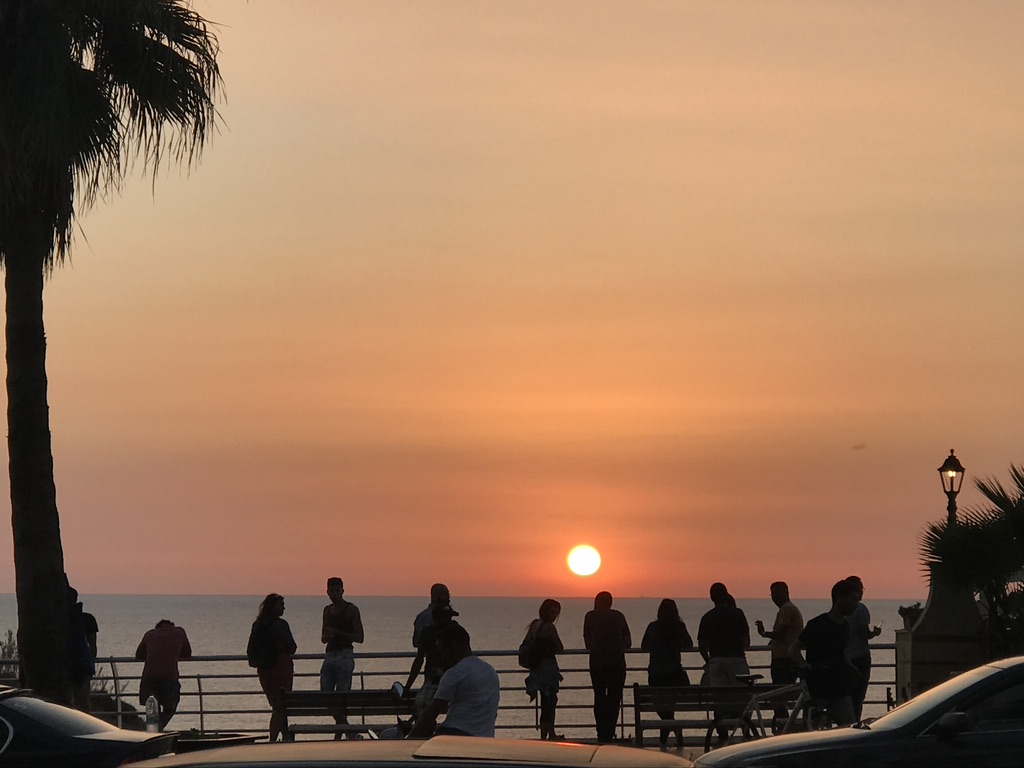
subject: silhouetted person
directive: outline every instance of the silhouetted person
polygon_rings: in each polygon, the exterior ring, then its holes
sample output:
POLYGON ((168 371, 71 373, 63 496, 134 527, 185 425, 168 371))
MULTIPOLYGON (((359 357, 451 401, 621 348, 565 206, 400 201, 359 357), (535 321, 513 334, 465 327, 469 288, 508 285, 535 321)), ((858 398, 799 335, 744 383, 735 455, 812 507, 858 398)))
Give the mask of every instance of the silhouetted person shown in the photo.
POLYGON ((432 610, 432 622, 422 628, 418 638, 417 654, 413 662, 404 690, 404 696, 412 696, 412 687, 422 668, 424 680, 423 684, 416 693, 415 708, 417 716, 421 715, 432 701, 441 678, 446 669, 437 645, 437 634, 446 627, 455 623, 453 618, 460 614, 447 603, 437 603, 432 610))
POLYGON ((863 603, 864 584, 858 576, 850 576, 846 580, 853 587, 856 600, 856 606, 850 616, 846 618, 850 632, 846 653, 846 657, 857 670, 859 675, 858 683, 851 692, 851 698, 855 723, 861 721, 863 705, 869 683, 872 663, 869 640, 879 636, 882 630, 877 626, 872 627, 869 611, 863 603))
POLYGON ((540 708, 539 727, 541 740, 561 740, 563 737, 555 733, 555 717, 558 699, 559 685, 563 678, 556 658, 564 649, 556 628, 556 623, 560 615, 561 605, 556 599, 545 599, 540 606, 538 614, 539 618, 533 620, 529 626, 526 637, 530 644, 530 670, 526 682, 526 688, 531 700, 540 695, 540 708))
POLYGON ((437 605, 450 604, 451 600, 450 590, 444 583, 436 583, 431 586, 430 593, 430 602, 426 608, 417 615, 414 621, 414 626, 412 638, 412 643, 414 647, 419 648, 419 636, 424 627, 428 626, 432 621, 432 611, 437 605))
POLYGON ((797 671, 796 666, 789 654, 789 649, 805 626, 801 612, 790 600, 788 584, 780 581, 770 585, 771 600, 778 608, 772 630, 765 630, 762 621, 758 620, 755 623, 759 635, 768 639, 771 653, 771 678, 773 683, 782 685, 795 683, 797 679, 797 671))
POLYGON ((78 601, 78 592, 68 583, 67 594, 70 627, 69 664, 73 688, 73 697, 75 708, 87 712, 91 711, 91 680, 95 673, 95 661, 98 654, 97 647, 98 624, 92 614, 84 612, 82 603, 78 601))
MULTIPOLYGON (((730 595, 724 584, 717 582, 711 585, 709 592, 714 607, 702 617, 698 631, 698 649, 706 664, 701 685, 712 686, 734 686, 742 684, 736 676, 750 674, 744 651, 750 645, 749 628, 744 612, 736 606, 735 599, 730 595)), ((719 710, 715 713, 717 718, 732 716, 732 711, 719 710)), ((717 728, 720 739, 727 737, 727 728, 717 728)))
MULTIPOLYGON (((344 583, 340 577, 332 577, 327 580, 327 594, 331 601, 323 610, 321 637, 321 642, 326 644, 325 654, 320 673, 320 690, 325 692, 342 691, 350 691, 352 687, 352 679, 355 665, 353 644, 364 642, 364 631, 359 610, 354 604, 344 599, 344 583)), ((338 724, 348 723, 345 715, 336 715, 335 719, 338 724)), ((339 731, 334 737, 339 740, 343 734, 339 731)))
POLYGON ((631 647, 632 641, 628 625, 622 613, 611 608, 613 601, 612 594, 603 590, 595 597, 594 608, 585 615, 583 631, 585 647, 590 651, 589 669, 594 695, 593 706, 598 742, 610 742, 615 740, 615 729, 621 704, 626 674, 625 650, 631 647))
POLYGON ((832 606, 830 610, 810 620, 791 647, 791 657, 798 668, 804 670, 812 702, 815 706, 826 710, 834 723, 841 726, 854 723, 854 716, 851 695, 857 676, 856 669, 850 664, 845 655, 850 630, 845 618, 853 612, 857 602, 854 586, 844 580, 835 584, 831 590, 832 606))
POLYGON ((448 668, 441 678, 433 700, 422 715, 418 717, 409 738, 426 738, 435 733, 487 737, 494 737, 500 696, 500 685, 498 675, 492 666, 473 654, 468 633, 463 627, 455 623, 437 632, 437 643, 443 662, 448 668), (437 726, 437 717, 446 712, 445 721, 437 726))
MULTIPOLYGON (((642 639, 641 648, 649 653, 648 682, 649 686, 676 686, 689 685, 689 678, 681 662, 681 650, 693 648, 693 640, 680 616, 676 602, 667 598, 662 600, 659 606, 656 620, 649 624, 642 639)), ((667 747, 669 728, 662 728, 660 732, 660 745, 663 749, 667 747)), ((656 712, 662 720, 674 719, 674 710, 667 709, 656 712)), ((683 736, 681 728, 676 728, 675 733, 677 747, 683 747, 683 736)))
MULTIPOLYGON (((759 635, 768 639, 771 656, 771 681, 777 685, 783 685, 795 683, 797 679, 797 668, 790 655, 790 647, 805 627, 801 612, 790 600, 788 584, 779 581, 771 584, 770 593, 773 602, 778 608, 772 630, 765 630, 762 620, 757 620, 755 624, 759 635)), ((780 706, 775 709, 775 721, 780 721, 789 716, 785 706, 780 706)))
POLYGON ((737 685, 736 676, 750 674, 745 655, 745 649, 750 645, 749 628, 744 612, 739 609, 724 584, 717 582, 711 585, 709 595, 715 606, 702 617, 698 631, 698 648, 705 663, 704 684, 711 686, 737 685))
POLYGON ((285 610, 285 600, 280 594, 270 593, 260 604, 258 615, 252 626, 246 652, 250 666, 256 667, 262 689, 267 698, 272 710, 269 729, 269 741, 274 742, 282 735, 286 724, 285 714, 282 708, 282 691, 292 691, 294 669, 293 656, 297 648, 288 624, 282 617, 285 610))
POLYGON ((176 712, 180 699, 179 660, 191 658, 192 650, 184 629, 175 625, 171 620, 161 619, 154 628, 145 633, 135 653, 135 659, 145 661, 139 688, 139 701, 143 706, 150 695, 154 696, 160 707, 159 725, 163 731, 176 712))

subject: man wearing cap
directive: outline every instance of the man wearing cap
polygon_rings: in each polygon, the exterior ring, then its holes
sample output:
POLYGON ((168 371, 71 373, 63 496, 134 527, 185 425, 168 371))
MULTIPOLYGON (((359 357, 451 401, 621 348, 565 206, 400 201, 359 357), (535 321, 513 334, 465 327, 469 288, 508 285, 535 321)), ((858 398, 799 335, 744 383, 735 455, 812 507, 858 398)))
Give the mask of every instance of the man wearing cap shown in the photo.
POLYGON ((435 606, 443 604, 450 604, 451 599, 449 587, 442 583, 436 583, 431 586, 430 593, 430 602, 428 606, 417 615, 414 621, 414 628, 412 638, 412 643, 414 647, 418 648, 420 634, 424 628, 432 623, 432 612, 435 606))
POLYGON ((408 696, 412 694, 412 687, 422 668, 424 679, 423 685, 416 694, 415 707, 417 716, 421 715, 433 699, 441 678, 446 669, 437 646, 437 636, 440 631, 456 623, 453 618, 460 614, 447 603, 439 603, 432 608, 431 624, 425 625, 419 635, 419 643, 417 647, 417 654, 412 665, 404 690, 404 695, 408 696))

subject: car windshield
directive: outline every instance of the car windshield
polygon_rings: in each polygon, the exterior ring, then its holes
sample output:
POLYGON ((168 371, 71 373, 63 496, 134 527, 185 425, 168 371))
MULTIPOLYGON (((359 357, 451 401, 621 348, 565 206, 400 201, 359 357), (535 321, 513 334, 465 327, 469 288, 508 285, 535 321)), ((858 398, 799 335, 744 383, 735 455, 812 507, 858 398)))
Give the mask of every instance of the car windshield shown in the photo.
POLYGON ((17 696, 3 699, 1 706, 63 734, 72 735, 82 735, 99 733, 117 729, 113 726, 85 713, 28 696, 17 696))
POLYGON ((899 729, 914 721, 959 692, 981 681, 990 676, 1002 672, 1000 668, 992 666, 982 666, 960 675, 924 692, 868 724, 872 731, 883 731, 899 729))

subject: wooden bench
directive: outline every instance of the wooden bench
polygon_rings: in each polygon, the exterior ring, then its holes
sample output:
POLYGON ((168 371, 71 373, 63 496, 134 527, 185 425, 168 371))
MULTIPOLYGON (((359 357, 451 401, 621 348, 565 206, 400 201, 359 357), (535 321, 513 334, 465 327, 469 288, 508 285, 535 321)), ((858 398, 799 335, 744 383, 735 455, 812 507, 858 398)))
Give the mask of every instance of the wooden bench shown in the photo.
POLYGON ((787 705, 786 701, 773 699, 769 694, 780 687, 764 684, 721 687, 708 687, 697 685, 665 687, 656 687, 633 684, 635 739, 637 746, 644 747, 644 731, 667 729, 682 729, 704 731, 704 750, 709 751, 716 729, 722 728, 732 731, 740 728, 746 738, 752 736, 752 719, 757 717, 755 713, 744 714, 755 693, 764 696, 759 708, 769 710, 767 719, 771 721, 771 707, 787 705), (673 712, 672 718, 664 719, 657 712, 673 712))
POLYGON ((284 734, 288 739, 299 733, 331 734, 348 734, 365 733, 396 725, 398 718, 412 716, 414 712, 414 698, 399 697, 390 689, 380 690, 360 690, 329 692, 313 691, 283 691, 282 704, 285 717, 284 734), (329 718, 331 722, 292 722, 296 718, 329 718), (385 722, 367 723, 366 718, 388 718, 385 722), (335 718, 347 720, 347 722, 337 722, 335 718))

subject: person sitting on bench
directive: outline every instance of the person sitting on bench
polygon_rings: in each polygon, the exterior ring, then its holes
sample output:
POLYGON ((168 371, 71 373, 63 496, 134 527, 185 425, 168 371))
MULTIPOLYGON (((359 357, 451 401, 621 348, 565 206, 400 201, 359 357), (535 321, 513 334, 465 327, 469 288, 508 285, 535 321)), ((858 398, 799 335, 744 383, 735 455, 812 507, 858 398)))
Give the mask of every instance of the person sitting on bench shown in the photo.
POLYGON ((454 623, 438 632, 436 639, 438 650, 447 668, 439 683, 433 699, 422 715, 418 717, 408 738, 426 738, 436 734, 447 734, 489 737, 494 737, 500 694, 500 685, 498 675, 492 666, 472 653, 469 633, 461 626, 454 623), (446 719, 438 726, 437 717, 446 712, 446 719))

